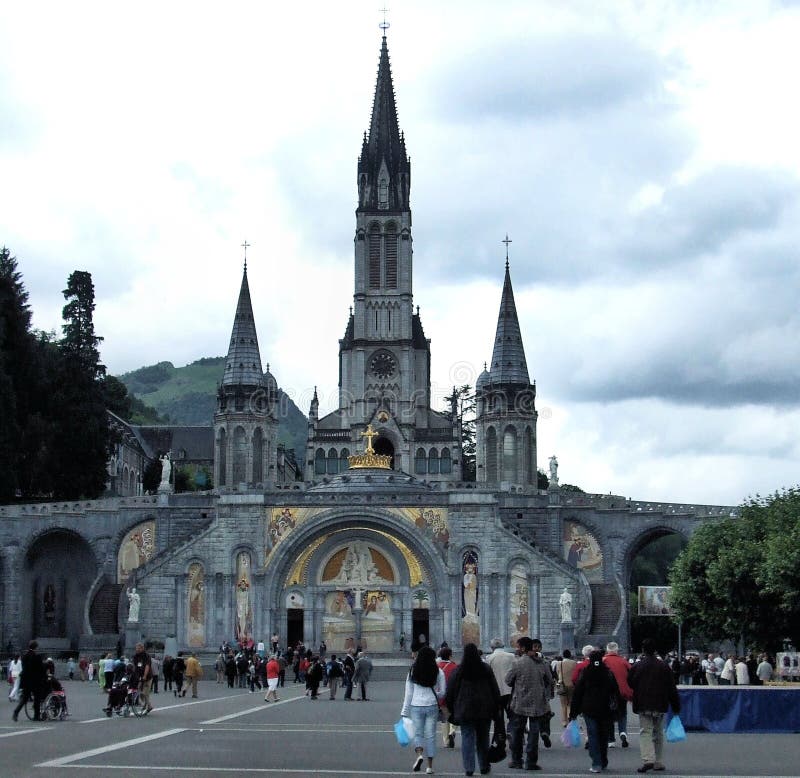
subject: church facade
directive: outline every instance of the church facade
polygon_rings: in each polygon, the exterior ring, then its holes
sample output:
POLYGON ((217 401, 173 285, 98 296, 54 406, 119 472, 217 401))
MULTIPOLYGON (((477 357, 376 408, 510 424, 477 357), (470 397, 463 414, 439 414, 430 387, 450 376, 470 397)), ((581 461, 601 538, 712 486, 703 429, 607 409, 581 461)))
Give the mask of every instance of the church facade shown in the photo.
MULTIPOLYGON (((689 536, 698 524, 729 512, 730 508, 646 503, 611 495, 561 494, 554 459, 549 490, 537 489, 536 387, 528 370, 507 261, 491 360, 477 382, 477 480, 463 481, 461 432, 457 413, 431 409, 431 346, 414 303, 410 163, 398 124, 387 43, 383 37, 371 121, 358 158, 353 302, 339 346, 339 400, 337 409, 320 418, 316 393, 309 409, 308 442, 300 467, 304 481, 287 479, 276 441, 278 381, 262 364, 245 267, 212 427, 207 428, 208 456, 213 456, 214 491, 174 494, 167 483, 153 496, 135 495, 76 503, 0 506, 0 642, 16 648, 33 637, 54 648, 86 650, 114 646, 121 634, 154 641, 172 637, 182 649, 211 650, 224 641, 255 642, 277 632, 283 643, 299 640, 338 651, 358 643, 374 654, 389 653, 423 635, 435 643, 486 645, 495 636, 512 646, 521 634, 540 636, 547 651, 613 637, 628 645, 628 583, 632 558, 645 543, 668 532, 689 536), (130 613, 128 595, 135 587, 137 607, 130 613)), ((141 458, 123 465, 144 468, 141 458)))

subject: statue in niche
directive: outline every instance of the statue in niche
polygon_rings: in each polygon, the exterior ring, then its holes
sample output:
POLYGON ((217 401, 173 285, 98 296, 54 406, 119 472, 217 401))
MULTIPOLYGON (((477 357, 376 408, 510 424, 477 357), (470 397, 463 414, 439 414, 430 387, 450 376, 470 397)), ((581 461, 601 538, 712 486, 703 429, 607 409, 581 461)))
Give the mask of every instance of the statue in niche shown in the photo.
POLYGON ((141 600, 140 596, 137 592, 135 587, 127 589, 127 595, 129 603, 128 623, 138 623, 141 600))
POLYGON ((561 613, 561 622, 572 622, 572 597, 569 592, 567 587, 565 587, 559 599, 559 605, 561 613))

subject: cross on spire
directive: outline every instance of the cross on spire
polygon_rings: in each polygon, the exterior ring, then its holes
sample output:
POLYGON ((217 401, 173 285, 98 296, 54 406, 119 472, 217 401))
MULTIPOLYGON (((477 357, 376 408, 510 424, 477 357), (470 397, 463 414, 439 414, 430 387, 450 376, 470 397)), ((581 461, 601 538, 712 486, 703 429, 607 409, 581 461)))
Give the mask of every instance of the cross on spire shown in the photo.
POLYGON ((244 249, 244 268, 246 272, 247 266, 247 259, 246 254, 247 248, 251 246, 246 240, 241 244, 240 244, 244 249))
POLYGON ((379 10, 383 13, 383 21, 379 24, 379 28, 382 29, 384 38, 386 35, 386 30, 390 27, 390 23, 386 22, 386 15, 388 12, 390 10, 385 7, 379 10))
POLYGON ((509 260, 508 247, 511 242, 514 242, 508 236, 507 232, 505 238, 505 239, 501 241, 501 242, 505 244, 506 250, 506 266, 508 269, 509 260))

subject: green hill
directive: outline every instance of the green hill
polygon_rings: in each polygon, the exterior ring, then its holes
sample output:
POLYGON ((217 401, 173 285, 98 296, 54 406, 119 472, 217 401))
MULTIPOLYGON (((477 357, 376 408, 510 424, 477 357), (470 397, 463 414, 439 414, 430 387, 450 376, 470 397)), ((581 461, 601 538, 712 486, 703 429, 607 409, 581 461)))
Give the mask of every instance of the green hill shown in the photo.
MULTIPOLYGON (((201 358, 185 367, 176 368, 171 362, 163 362, 141 368, 119 376, 129 392, 175 424, 198 425, 211 425, 216 404, 217 386, 222 377, 225 357, 201 358)), ((286 408, 285 415, 279 418, 278 442, 294 449, 299 464, 303 462, 307 437, 307 418, 288 396, 284 398, 282 390, 279 408, 286 408)))

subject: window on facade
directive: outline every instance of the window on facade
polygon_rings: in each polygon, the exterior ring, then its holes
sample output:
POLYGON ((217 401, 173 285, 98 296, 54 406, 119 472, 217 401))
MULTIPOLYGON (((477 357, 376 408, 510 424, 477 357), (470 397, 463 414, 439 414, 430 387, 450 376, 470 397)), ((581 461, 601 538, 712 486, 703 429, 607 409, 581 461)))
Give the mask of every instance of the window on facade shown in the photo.
POLYGON ((218 440, 218 466, 217 485, 222 486, 226 485, 227 441, 226 430, 220 429, 218 440))
POLYGON ((440 472, 443 474, 450 474, 452 471, 452 463, 451 456, 449 448, 443 448, 440 458, 440 472))
POLYGON ((253 442, 252 446, 253 452, 253 483, 262 483, 264 479, 263 476, 263 434, 261 429, 257 428, 253 435, 253 442))
POLYGON ((381 268, 380 264, 381 258, 381 239, 380 228, 377 224, 373 224, 370 228, 368 246, 368 278, 369 288, 376 289, 381 287, 381 268))
POLYGON ((334 475, 338 473, 338 468, 339 462, 338 455, 335 449, 331 448, 328 452, 327 461, 327 473, 330 475, 334 475))
POLYGON ((486 466, 486 480, 490 482, 497 482, 498 478, 497 467, 497 435, 494 427, 489 427, 487 431, 485 448, 486 466))
POLYGON ((526 474, 526 482, 530 484, 536 485, 537 481, 537 475, 535 465, 535 459, 533 443, 533 439, 531 427, 527 426, 525 430, 524 439, 524 451, 526 474))
POLYGON ((397 289, 397 229, 395 224, 389 224, 385 238, 385 265, 386 273, 385 284, 386 288, 397 289))
POLYGON ((339 472, 343 472, 349 468, 349 462, 348 458, 350 455, 349 449, 345 448, 340 452, 339 459, 339 472))
POLYGON ((503 480, 512 481, 517 481, 517 437, 516 432, 512 427, 505 431, 503 439, 503 480))
POLYGON ((247 482, 247 438, 246 433, 243 427, 237 427, 234 432, 233 441, 233 484, 236 485, 247 482))
POLYGON ((383 209, 388 208, 389 200, 389 193, 388 180, 385 178, 380 178, 378 189, 379 198, 379 207, 383 209))
POLYGON ((318 448, 315 454, 315 467, 314 471, 316 475, 324 475, 326 471, 326 459, 324 450, 322 448, 318 448))
POLYGON ((438 450, 434 448, 430 450, 428 457, 428 472, 431 474, 439 474, 439 457, 438 450))
POLYGON ((423 475, 427 473, 427 458, 424 449, 418 448, 416 452, 415 461, 415 473, 419 475, 423 475))

